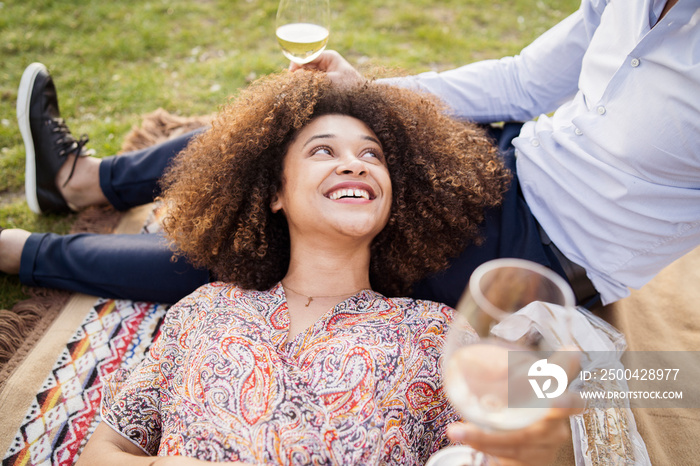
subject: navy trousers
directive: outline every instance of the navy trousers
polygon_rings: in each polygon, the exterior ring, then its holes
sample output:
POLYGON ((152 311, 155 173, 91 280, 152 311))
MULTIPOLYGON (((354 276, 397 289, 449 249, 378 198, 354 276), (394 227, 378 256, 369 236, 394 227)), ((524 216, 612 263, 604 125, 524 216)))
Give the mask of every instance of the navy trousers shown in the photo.
POLYGON ((501 206, 486 211, 484 221, 481 226, 481 236, 485 241, 479 245, 470 245, 457 257, 451 260, 449 268, 416 284, 412 294, 414 298, 434 300, 455 307, 467 285, 470 277, 475 268, 487 261, 498 258, 520 258, 539 263, 551 269, 566 279, 565 273, 558 260, 550 248, 543 245, 537 223, 523 197, 519 185, 515 163, 515 151, 511 141, 519 135, 522 123, 507 123, 501 128, 489 128, 489 132, 496 142, 507 167, 511 170, 513 177, 508 190, 505 194, 501 206))
MULTIPOLYGON (((22 284, 70 290, 102 297, 171 303, 175 302, 209 281, 209 271, 194 268, 183 259, 173 262, 172 253, 161 234, 116 234, 112 235, 90 234, 59 235, 49 234, 32 234, 28 239, 22 252, 19 277, 22 284)), ((109 201, 117 210, 124 210, 151 202, 160 193, 158 181, 173 157, 187 145, 192 136, 200 131, 194 131, 150 148, 103 159, 100 165, 100 187, 109 201)))
MULTIPOLYGON (((171 303, 176 302, 210 280, 208 271, 195 268, 182 259, 174 261, 164 238, 158 234, 112 235, 89 234, 59 235, 49 234, 31 234, 22 252, 20 281, 27 285, 70 290, 103 297, 171 303)), ((542 244, 536 222, 521 194, 515 169, 515 156, 511 142, 520 132, 520 124, 506 124, 503 128, 490 130, 508 166, 514 174, 512 182, 501 206, 487 211, 481 230, 484 241, 480 246, 471 245, 459 256, 452 259, 449 269, 416 283, 413 297, 442 302, 454 307, 461 296, 474 269, 488 260, 503 257, 523 258, 542 264, 565 276, 563 270, 553 253, 542 244)), ((103 159, 100 168, 100 184, 105 195, 115 208, 122 210, 151 202, 158 193, 158 180, 173 157, 186 146, 193 132, 148 149, 103 159)))

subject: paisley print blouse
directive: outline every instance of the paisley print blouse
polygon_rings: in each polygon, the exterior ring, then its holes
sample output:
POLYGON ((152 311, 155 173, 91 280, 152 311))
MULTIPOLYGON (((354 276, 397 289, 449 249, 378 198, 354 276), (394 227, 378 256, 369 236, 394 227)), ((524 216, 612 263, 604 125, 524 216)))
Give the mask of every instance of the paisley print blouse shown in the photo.
POLYGON ((147 358, 130 374, 117 371, 106 378, 101 412, 103 421, 151 455, 191 455, 205 460, 276 464, 424 464, 431 453, 446 444, 445 427, 458 418, 443 394, 438 361, 452 308, 433 302, 388 298, 366 289, 334 307, 313 325, 287 343, 289 319, 285 294, 281 283, 267 291, 249 291, 219 281, 205 285, 170 309, 147 358))

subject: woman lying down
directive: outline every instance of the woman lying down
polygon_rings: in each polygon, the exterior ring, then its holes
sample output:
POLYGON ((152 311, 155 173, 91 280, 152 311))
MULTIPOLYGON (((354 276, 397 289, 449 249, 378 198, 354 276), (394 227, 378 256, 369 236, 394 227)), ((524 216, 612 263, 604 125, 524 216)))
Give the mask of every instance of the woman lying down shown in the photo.
POLYGON ((466 441, 502 458, 501 464, 544 464, 554 457, 567 432, 567 414, 563 409, 525 430, 504 434, 485 433, 462 422, 443 394, 439 358, 453 309, 438 303, 404 298, 413 282, 446 266, 447 260, 478 239, 478 226, 485 208, 497 205, 510 177, 481 129, 449 119, 435 99, 375 82, 350 88, 333 86, 322 73, 299 71, 266 77, 244 91, 220 113, 210 130, 197 137, 177 158, 164 179, 163 201, 169 209, 163 225, 177 253, 208 269, 220 280, 203 286, 171 308, 147 357, 131 374, 112 373, 105 382, 101 422, 81 455, 78 464, 167 466, 210 462, 258 464, 424 464, 430 454, 452 442, 466 441))

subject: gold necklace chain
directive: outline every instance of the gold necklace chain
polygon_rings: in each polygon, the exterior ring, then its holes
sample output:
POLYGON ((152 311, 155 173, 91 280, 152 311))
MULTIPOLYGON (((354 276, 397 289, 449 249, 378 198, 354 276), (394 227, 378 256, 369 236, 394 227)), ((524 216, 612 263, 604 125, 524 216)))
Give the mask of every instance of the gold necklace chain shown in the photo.
POLYGON ((281 282, 283 288, 308 299, 307 304, 306 302, 305 307, 309 307, 314 298, 320 299, 327 298, 336 298, 353 296, 359 292, 367 288, 362 288, 351 293, 341 294, 337 295, 315 296, 310 296, 302 293, 290 287, 283 282, 281 282))

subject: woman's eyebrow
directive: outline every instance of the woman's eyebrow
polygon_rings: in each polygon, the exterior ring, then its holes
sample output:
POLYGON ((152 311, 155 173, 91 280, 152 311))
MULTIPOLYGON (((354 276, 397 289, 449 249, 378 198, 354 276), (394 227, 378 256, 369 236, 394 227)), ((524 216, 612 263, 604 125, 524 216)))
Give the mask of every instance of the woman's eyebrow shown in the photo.
POLYGON ((361 138, 375 143, 381 147, 382 145, 380 141, 376 138, 368 135, 366 135, 361 138))
MULTIPOLYGON (((336 138, 336 135, 330 133, 328 134, 320 134, 311 136, 304 144, 302 147, 306 146, 312 141, 316 139, 329 139, 336 138)), ((362 135, 361 139, 370 141, 375 143, 381 147, 381 144, 379 140, 369 135, 362 135)))
POLYGON ((314 135, 309 138, 304 144, 302 147, 306 146, 311 142, 316 139, 323 139, 334 138, 337 136, 333 134, 317 134, 319 135, 314 135))

